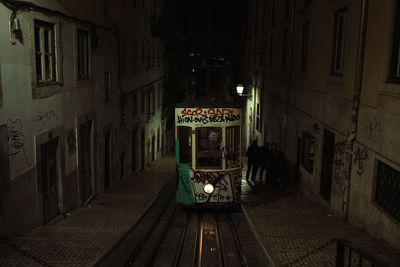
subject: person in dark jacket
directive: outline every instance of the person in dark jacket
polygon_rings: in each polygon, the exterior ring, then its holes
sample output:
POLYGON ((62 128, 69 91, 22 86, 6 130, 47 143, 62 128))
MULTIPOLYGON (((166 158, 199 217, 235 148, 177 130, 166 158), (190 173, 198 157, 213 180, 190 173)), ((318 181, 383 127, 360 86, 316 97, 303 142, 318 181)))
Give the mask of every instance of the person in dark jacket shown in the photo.
POLYGON ((246 176, 246 181, 249 181, 249 177, 251 169, 253 169, 253 174, 254 172, 254 164, 256 159, 258 147, 257 142, 255 139, 250 147, 247 149, 246 156, 248 159, 247 169, 246 176))
POLYGON ((264 172, 265 170, 267 172, 265 181, 267 181, 267 178, 269 174, 269 167, 271 162, 272 154, 269 148, 269 144, 267 141, 263 146, 258 149, 260 149, 260 153, 259 151, 261 161, 260 168, 260 172, 259 181, 262 182, 263 182, 263 178, 264 172))

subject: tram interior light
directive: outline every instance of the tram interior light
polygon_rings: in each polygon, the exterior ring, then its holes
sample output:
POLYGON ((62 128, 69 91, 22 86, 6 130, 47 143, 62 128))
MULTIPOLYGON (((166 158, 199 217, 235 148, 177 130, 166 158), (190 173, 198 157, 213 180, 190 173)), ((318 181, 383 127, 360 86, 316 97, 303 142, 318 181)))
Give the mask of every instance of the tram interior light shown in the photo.
POLYGON ((205 193, 210 194, 212 194, 214 190, 214 186, 211 184, 206 184, 204 187, 204 189, 205 193))

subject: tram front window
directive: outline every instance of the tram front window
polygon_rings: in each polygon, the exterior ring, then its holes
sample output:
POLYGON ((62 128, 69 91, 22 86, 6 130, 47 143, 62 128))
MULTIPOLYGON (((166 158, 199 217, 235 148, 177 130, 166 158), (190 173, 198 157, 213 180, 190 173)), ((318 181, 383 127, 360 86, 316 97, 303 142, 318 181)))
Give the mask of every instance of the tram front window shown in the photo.
POLYGON ((221 128, 217 127, 206 127, 202 128, 196 128, 196 141, 197 145, 196 154, 197 162, 196 167, 201 168, 206 168, 213 169, 211 168, 219 169, 222 167, 221 144, 222 136, 222 132, 221 128))
POLYGON ((179 126, 177 130, 179 130, 177 132, 179 143, 179 162, 182 163, 187 164, 191 166, 192 162, 192 145, 191 147, 192 132, 191 127, 181 126, 179 126))

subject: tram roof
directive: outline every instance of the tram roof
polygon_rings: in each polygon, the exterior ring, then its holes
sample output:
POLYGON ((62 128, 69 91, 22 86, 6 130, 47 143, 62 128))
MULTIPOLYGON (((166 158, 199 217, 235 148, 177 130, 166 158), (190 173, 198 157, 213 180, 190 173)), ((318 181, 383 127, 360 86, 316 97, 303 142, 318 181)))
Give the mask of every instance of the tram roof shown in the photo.
POLYGON ((198 101, 194 101, 192 102, 187 102, 179 103, 174 107, 179 108, 195 108, 193 107, 200 108, 215 108, 220 107, 225 108, 242 108, 242 107, 239 103, 233 102, 222 102, 198 101))

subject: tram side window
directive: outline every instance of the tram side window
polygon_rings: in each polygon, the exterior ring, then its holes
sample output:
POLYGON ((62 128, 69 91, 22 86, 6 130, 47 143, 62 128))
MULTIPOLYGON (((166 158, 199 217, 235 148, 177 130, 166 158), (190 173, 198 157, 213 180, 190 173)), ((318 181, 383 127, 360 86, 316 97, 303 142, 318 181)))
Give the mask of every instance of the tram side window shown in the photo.
POLYGON ((226 163, 227 168, 233 168, 240 167, 240 127, 238 126, 234 126, 230 127, 226 127, 226 146, 225 150, 226 156, 226 163))
POLYGON ((218 127, 206 127, 202 128, 196 128, 196 139, 197 147, 196 154, 197 162, 196 167, 201 168, 207 168, 211 169, 213 168, 217 169, 222 167, 221 150, 222 130, 218 127))
POLYGON ((177 132, 179 143, 179 162, 187 164, 191 166, 192 162, 192 135, 191 137, 192 132, 191 127, 179 126, 177 130, 178 130, 178 134, 177 132))

